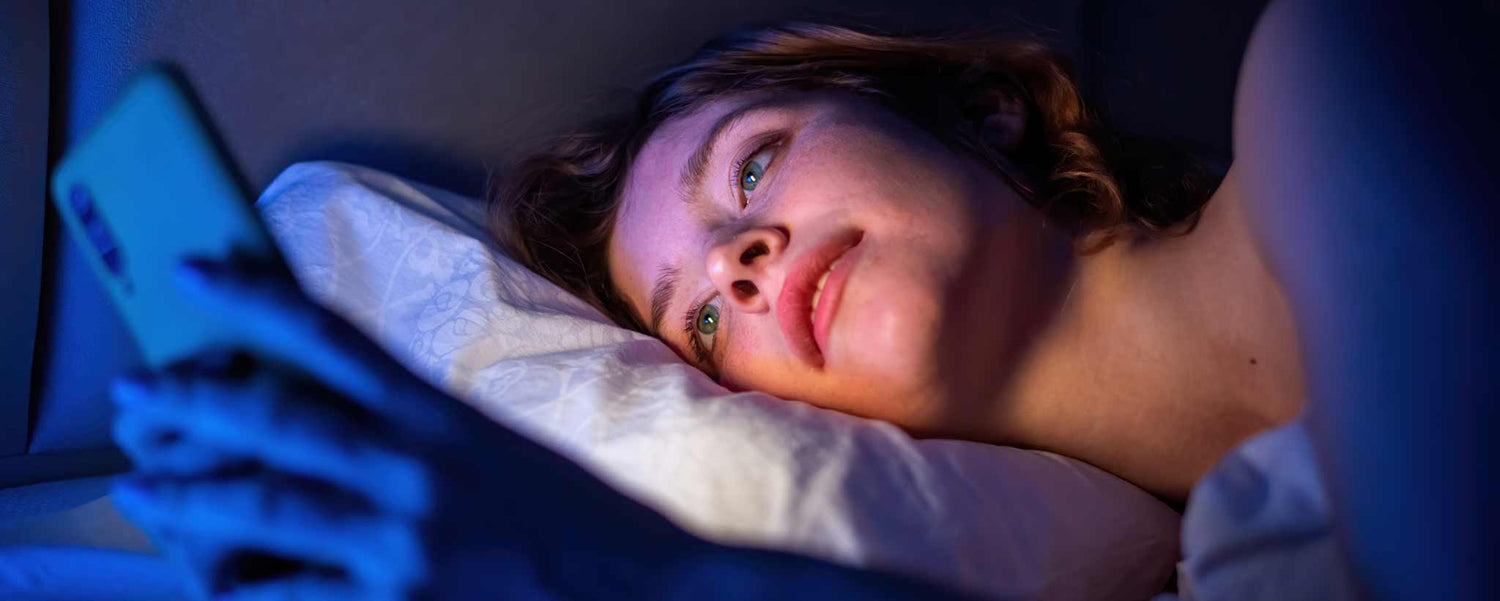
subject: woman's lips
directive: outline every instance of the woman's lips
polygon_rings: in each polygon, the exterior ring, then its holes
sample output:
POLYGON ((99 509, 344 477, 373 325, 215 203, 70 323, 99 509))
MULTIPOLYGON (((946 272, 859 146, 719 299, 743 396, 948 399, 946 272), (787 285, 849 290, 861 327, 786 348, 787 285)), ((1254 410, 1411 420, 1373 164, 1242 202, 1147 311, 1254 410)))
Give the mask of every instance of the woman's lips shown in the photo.
POLYGON ((815 342, 820 350, 831 348, 829 338, 833 321, 842 296, 845 284, 856 262, 861 249, 856 245, 840 256, 830 268, 819 298, 811 318, 815 342))
POLYGON ((797 258, 788 273, 776 303, 776 318, 788 345, 796 356, 815 367, 822 367, 824 360, 821 343, 813 323, 823 323, 821 337, 826 340, 827 330, 842 290, 843 282, 853 261, 840 261, 825 283, 818 305, 818 314, 814 316, 812 298, 817 292, 818 281, 833 263, 861 241, 863 233, 855 229, 838 234, 797 258))

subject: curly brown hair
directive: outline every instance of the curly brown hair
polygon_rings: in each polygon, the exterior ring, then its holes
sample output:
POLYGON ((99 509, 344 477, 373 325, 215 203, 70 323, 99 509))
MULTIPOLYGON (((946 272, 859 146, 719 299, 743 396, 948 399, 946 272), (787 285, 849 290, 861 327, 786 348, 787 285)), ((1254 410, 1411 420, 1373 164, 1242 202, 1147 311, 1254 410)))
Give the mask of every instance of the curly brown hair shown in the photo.
POLYGON ((490 207, 490 229, 504 249, 515 259, 604 312, 619 325, 641 332, 649 332, 614 285, 608 269, 607 251, 627 172, 649 136, 667 120, 689 113, 715 99, 752 92, 833 90, 851 92, 877 101, 953 147, 975 153, 992 165, 1051 220, 1093 240, 1086 245, 1097 249, 1125 229, 1165 235, 1190 230, 1218 180, 1191 160, 1145 160, 1115 136, 1106 135, 1086 108, 1065 57, 1028 36, 1002 39, 974 35, 914 37, 889 36, 837 26, 795 23, 727 35, 708 43, 688 60, 660 74, 645 87, 632 111, 602 120, 586 130, 562 138, 518 164, 499 187, 490 207), (1025 124, 1019 143, 1003 154, 984 139, 982 124, 1003 103, 1024 108, 1025 124))

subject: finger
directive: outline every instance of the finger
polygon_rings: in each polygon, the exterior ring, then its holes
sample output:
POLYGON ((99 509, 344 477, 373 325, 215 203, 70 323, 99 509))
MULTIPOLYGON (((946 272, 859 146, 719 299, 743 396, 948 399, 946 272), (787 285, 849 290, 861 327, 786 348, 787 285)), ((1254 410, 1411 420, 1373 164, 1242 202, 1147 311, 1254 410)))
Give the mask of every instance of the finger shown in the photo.
POLYGON ((129 410, 125 405, 146 394, 147 381, 145 375, 116 380, 111 387, 111 396, 117 407, 114 419, 111 424, 112 435, 117 445, 130 458, 135 469, 142 471, 173 473, 193 473, 211 471, 243 459, 223 452, 220 448, 195 443, 177 422, 161 419, 146 412, 129 410))
MULTIPOLYGON (((132 401, 147 394, 151 384, 158 377, 147 370, 141 370, 114 379, 110 384, 110 397, 117 409, 112 426, 115 443, 135 460, 137 469, 145 458, 137 454, 157 454, 175 447, 183 435, 176 425, 153 420, 142 420, 141 415, 133 415, 123 410, 132 401)), ((200 352, 188 360, 178 361, 162 370, 167 373, 227 373, 230 365, 237 362, 237 353, 213 350, 200 352)))
POLYGON ((207 599, 239 598, 248 593, 247 599, 265 598, 280 599, 351 599, 392 598, 387 594, 376 594, 382 589, 362 590, 361 583, 350 580, 349 575, 333 569, 324 569, 299 561, 277 557, 236 546, 223 540, 189 534, 163 527, 156 537, 160 551, 185 573, 187 584, 196 598, 207 599))
POLYGON ((385 511, 416 515, 428 510, 430 488, 424 468, 415 460, 381 445, 377 427, 360 424, 356 418, 322 400, 309 397, 310 391, 292 386, 288 381, 262 369, 236 381, 189 375, 185 368, 175 374, 118 386, 116 396, 121 410, 115 424, 123 445, 130 444, 132 458, 139 456, 143 471, 162 471, 178 474, 207 471, 237 458, 252 457, 273 468, 351 489, 385 511))
POLYGON ((224 452, 221 448, 197 443, 174 424, 138 411, 122 411, 118 412, 112 424, 112 435, 117 444, 131 460, 134 468, 139 471, 175 474, 199 473, 212 471, 244 459, 224 452))
MULTIPOLYGON (((149 372, 138 372, 112 382, 110 393, 117 407, 112 425, 112 434, 117 444, 130 458, 138 471, 182 474, 214 471, 245 461, 245 457, 225 453, 223 449, 197 441, 176 422, 158 419, 147 412, 127 410, 128 403, 147 394, 156 376, 149 372)), ((210 374, 227 377, 242 377, 252 367, 248 357, 242 353, 226 350, 209 350, 167 367, 165 373, 210 374)))
POLYGON ((233 328, 242 342, 265 359, 294 365, 378 415, 409 425, 422 425, 435 418, 430 410, 415 406, 418 395, 389 394, 404 380, 396 376, 406 374, 405 368, 387 355, 350 324, 308 298, 292 279, 279 270, 205 260, 192 260, 182 264, 178 272, 181 285, 206 307, 228 317, 226 324, 233 328))
POLYGON ((406 586, 425 572, 416 535, 409 523, 363 510, 358 504, 331 491, 273 474, 231 477, 191 478, 130 476, 116 480, 114 491, 116 505, 140 522, 165 525, 179 534, 215 541, 231 547, 261 549, 278 556, 302 559, 310 563, 339 567, 360 580, 382 586, 406 586))

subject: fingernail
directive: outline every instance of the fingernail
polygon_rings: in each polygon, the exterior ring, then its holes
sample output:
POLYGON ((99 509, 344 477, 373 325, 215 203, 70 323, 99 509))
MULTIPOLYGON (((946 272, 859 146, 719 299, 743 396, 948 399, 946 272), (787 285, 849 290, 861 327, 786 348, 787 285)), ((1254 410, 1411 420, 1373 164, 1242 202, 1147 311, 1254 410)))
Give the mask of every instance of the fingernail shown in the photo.
POLYGON ((136 404, 143 400, 149 395, 151 388, 150 377, 142 374, 130 374, 113 380, 111 387, 111 397, 117 405, 127 406, 136 404))

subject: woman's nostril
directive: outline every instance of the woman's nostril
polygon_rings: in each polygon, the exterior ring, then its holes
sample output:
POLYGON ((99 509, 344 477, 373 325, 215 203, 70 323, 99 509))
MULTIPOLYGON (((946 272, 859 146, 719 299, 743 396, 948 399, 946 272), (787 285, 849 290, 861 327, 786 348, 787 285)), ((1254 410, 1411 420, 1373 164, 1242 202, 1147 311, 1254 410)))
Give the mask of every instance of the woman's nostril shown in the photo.
POLYGON ((753 282, 746 280, 740 280, 733 283, 733 288, 738 296, 743 299, 751 298, 759 292, 753 282))
POLYGON ((751 264, 756 257, 763 255, 768 254, 769 250, 765 243, 758 241, 746 249, 742 254, 740 260, 742 264, 747 265, 751 264))

